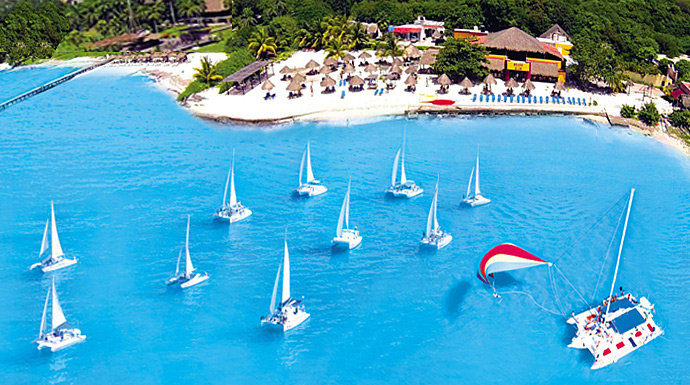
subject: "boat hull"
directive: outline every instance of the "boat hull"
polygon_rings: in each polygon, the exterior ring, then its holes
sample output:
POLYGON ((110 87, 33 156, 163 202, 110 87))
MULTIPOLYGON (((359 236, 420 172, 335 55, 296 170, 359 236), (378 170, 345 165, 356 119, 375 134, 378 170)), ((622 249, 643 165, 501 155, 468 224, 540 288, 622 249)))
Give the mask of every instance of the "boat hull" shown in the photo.
POLYGON ((476 207, 485 205, 491 203, 490 199, 484 197, 480 195, 476 195, 478 196, 469 197, 462 200, 462 203, 471 207, 476 207))
POLYGON ((303 184, 293 191, 297 194, 302 197, 311 197, 323 194, 323 193, 327 192, 327 188, 325 186, 321 185, 307 184, 303 184))
POLYGON ((217 220, 231 223, 235 223, 247 218, 252 215, 252 210, 242 207, 241 209, 227 210, 221 210, 217 211, 214 215, 214 219, 217 220))
POLYGON ((401 188, 396 186, 386 189, 386 193, 391 195, 396 198, 404 198, 409 199, 418 196, 423 193, 424 189, 414 186, 417 188, 401 188))
POLYGON ((447 233, 442 233, 444 234, 439 236, 437 235, 424 237, 420 242, 423 247, 430 247, 439 250, 445 247, 451 242, 453 238, 451 234, 447 233))
POLYGON ((354 236, 347 236, 343 233, 343 237, 336 237, 332 239, 332 247, 337 248, 354 249, 360 245, 362 241, 362 238, 358 233, 354 236))
MULTIPOLYGON (((44 272, 49 272, 61 269, 67 267, 68 267, 77 263, 77 259, 71 259, 63 258, 63 259, 56 263, 43 267, 43 265, 39 263, 39 266, 42 266, 41 269, 44 272)), ((36 266, 35 264, 32 268, 36 266)))
POLYGON ((298 326, 307 320, 310 316, 310 314, 301 310, 296 313, 298 314, 290 313, 286 313, 289 314, 286 320, 282 322, 273 322, 269 319, 262 319, 261 323, 265 326, 280 330, 282 329, 284 332, 292 329, 298 326))
POLYGON ((61 350, 68 347, 84 341, 86 338, 78 329, 74 329, 75 333, 67 338, 60 338, 52 336, 48 336, 47 339, 43 339, 35 341, 38 345, 37 349, 40 350, 47 348, 54 352, 61 350))
POLYGON ((199 284, 209 279, 209 276, 206 274, 196 274, 195 276, 190 279, 186 281, 181 283, 180 286, 182 288, 188 288, 195 285, 199 284))

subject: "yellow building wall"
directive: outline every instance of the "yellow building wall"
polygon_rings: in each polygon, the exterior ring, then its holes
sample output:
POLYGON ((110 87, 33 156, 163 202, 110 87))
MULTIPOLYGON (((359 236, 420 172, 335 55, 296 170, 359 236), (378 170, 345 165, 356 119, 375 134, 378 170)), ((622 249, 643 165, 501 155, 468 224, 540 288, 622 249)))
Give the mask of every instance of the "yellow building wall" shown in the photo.
POLYGON ((559 42, 555 43, 555 47, 559 49, 560 52, 564 55, 569 56, 570 54, 570 50, 571 50, 573 46, 572 44, 558 43, 559 42))

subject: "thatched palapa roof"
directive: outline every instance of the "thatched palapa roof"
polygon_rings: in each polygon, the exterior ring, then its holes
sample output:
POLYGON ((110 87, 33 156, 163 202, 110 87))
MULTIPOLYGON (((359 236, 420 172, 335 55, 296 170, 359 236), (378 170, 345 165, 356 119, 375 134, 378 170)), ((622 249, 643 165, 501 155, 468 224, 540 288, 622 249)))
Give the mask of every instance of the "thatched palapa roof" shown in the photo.
POLYGON ((411 74, 419 72, 418 71, 418 66, 416 65, 412 65, 408 67, 405 69, 405 73, 407 74, 411 74))
POLYGON ((355 68, 352 66, 353 65, 347 64, 344 69, 344 72, 347 73, 353 73, 355 72, 355 68))
POLYGON ((373 65, 372 64, 368 64, 364 69, 365 72, 374 73, 372 72, 377 72, 377 68, 373 65))
POLYGON ((372 55, 365 51, 364 51, 357 57, 360 59, 367 59, 372 57, 372 55))
POLYGON ((415 85, 417 84, 417 80, 415 76, 413 75, 409 75, 405 81, 404 84, 409 85, 415 85))
POLYGON ((293 70, 288 67, 289 66, 285 66, 278 72, 281 74, 287 74, 292 72, 293 70))
POLYGON ((331 66, 324 65, 319 71, 320 74, 329 74, 333 72, 330 67, 331 66))
POLYGON ((359 86, 364 84, 364 80, 360 77, 356 75, 352 77, 351 77, 349 81, 349 85, 354 86, 359 86))
POLYGON ((324 60, 324 65, 330 66, 334 66, 338 64, 338 62, 335 58, 331 57, 329 57, 324 60))
POLYGON ((332 78, 330 76, 326 76, 320 83, 321 87, 330 87, 335 85, 336 83, 336 81, 332 78))
POLYGON ((352 55, 348 53, 343 57, 343 61, 350 62, 356 59, 355 58, 353 55, 352 55))
POLYGON ((565 84, 563 82, 559 81, 555 84, 554 89, 554 90, 559 91, 565 91, 566 89, 565 84))
POLYGON ((526 90, 531 91, 535 89, 536 88, 535 86, 530 79, 528 79, 523 83, 522 88, 524 88, 526 90))
POLYGON ((514 78, 510 78, 506 83, 505 86, 508 88, 514 88, 520 86, 514 78))
POLYGON ((301 82, 300 82, 295 79, 293 79, 289 84, 286 89, 288 91, 301 91, 302 87, 301 86, 301 82))
POLYGON ((262 90, 269 91, 273 89, 275 85, 268 80, 266 80, 263 84, 261 88, 262 90))
POLYGON ((312 59, 306 64, 306 68, 312 69, 314 68, 318 68, 320 65, 316 61, 312 59))
POLYGON ((483 83, 489 85, 496 85, 497 83, 496 79, 493 77, 494 76, 490 74, 484 78, 483 83))
POLYGON ((453 83, 451 82, 450 78, 445 74, 442 74, 442 75, 438 77, 438 83, 443 86, 447 86, 453 83))
POLYGON ((485 47, 494 50, 503 50, 521 52, 526 52, 542 54, 547 54, 547 51, 541 43, 534 37, 516 27, 512 27, 498 32, 488 34, 486 40, 485 47))
POLYGON ((460 86, 461 86, 465 88, 470 88, 474 86, 473 82, 467 77, 466 77, 461 81, 460 86))

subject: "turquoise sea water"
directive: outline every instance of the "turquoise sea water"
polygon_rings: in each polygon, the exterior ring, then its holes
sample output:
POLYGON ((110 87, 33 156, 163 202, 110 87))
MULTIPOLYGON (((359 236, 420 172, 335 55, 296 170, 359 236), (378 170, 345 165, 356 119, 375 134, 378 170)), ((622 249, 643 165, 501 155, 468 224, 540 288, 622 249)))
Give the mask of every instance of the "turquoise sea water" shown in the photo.
MULTIPOLYGON (((268 129, 213 125, 190 116, 142 76, 106 76, 100 71, 78 78, 0 113, 0 308, 0 378, 4 384, 63 383, 87 384, 232 383, 428 383, 680 383, 688 381, 688 268, 690 208, 690 161, 661 144, 621 129, 603 128, 566 117, 430 118, 297 124, 268 129), (497 279, 500 301, 474 276, 479 258, 492 246, 509 240, 556 264, 588 299, 592 297, 600 268, 631 187, 637 188, 618 281, 627 291, 650 297, 667 334, 603 370, 591 371, 591 355, 565 347, 573 332, 557 312, 583 309, 572 289, 556 274, 557 297, 553 294, 548 268, 540 267, 503 275, 497 279), (293 297, 303 297, 311 319, 285 334, 261 328, 259 318, 267 313, 286 228, 291 255, 293 297), (86 342, 55 353, 39 352, 31 342, 37 336, 43 302, 54 274, 65 313, 87 336, 86 342), (80 261, 75 266, 45 275, 27 270, 36 261, 50 201, 54 200, 63 250, 80 261), (406 202, 383 197, 404 126, 407 130, 407 174, 427 190, 422 196, 406 202), (239 198, 255 215, 231 227, 213 222, 234 147, 236 151, 236 181, 239 198), (186 215, 191 215, 190 249, 195 265, 211 277, 208 282, 184 291, 165 287, 185 238, 186 215), (349 175, 352 179, 351 220, 365 237, 361 247, 348 253, 331 253, 330 245, 349 175), (418 248, 437 175, 440 179, 439 221, 455 238, 440 252, 426 252, 418 248), (297 185, 300 155, 310 138, 315 175, 330 189, 325 195, 308 200, 293 199, 289 194, 297 185), (470 210, 459 206, 479 146, 481 154, 482 189, 492 204, 470 210)), ((40 68, 24 72, 0 72, 1 84, 27 83, 46 74, 40 68)), ((607 295, 618 245, 618 239, 613 240, 596 299, 607 295)))

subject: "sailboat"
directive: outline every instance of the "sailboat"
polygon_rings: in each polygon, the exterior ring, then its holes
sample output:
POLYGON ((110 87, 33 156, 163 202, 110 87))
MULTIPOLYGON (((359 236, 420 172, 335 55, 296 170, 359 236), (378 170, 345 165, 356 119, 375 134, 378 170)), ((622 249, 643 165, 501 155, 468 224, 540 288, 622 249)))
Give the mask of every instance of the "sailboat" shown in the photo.
POLYGON ((625 356, 663 334, 663 330, 656 324, 653 318, 654 307, 645 296, 637 299, 631 294, 624 294, 621 287, 621 294, 614 295, 615 286, 635 190, 632 188, 630 195, 612 284, 609 296, 602 303, 578 314, 573 313, 567 322, 576 327, 576 334, 568 346, 572 348, 589 350, 596 360, 590 369, 600 369, 616 362, 621 358, 625 356))
POLYGON ((195 268, 192 263, 189 248, 190 215, 188 218, 185 248, 185 256, 186 260, 185 265, 185 271, 180 272, 181 251, 178 257, 176 268, 174 276, 166 281, 167 285, 179 283, 182 288, 187 288, 206 281, 209 277, 207 273, 195 273, 195 268))
POLYGON ((251 210, 243 206, 238 200, 236 195, 234 177, 234 163, 235 153, 233 148, 233 158, 231 168, 228 173, 224 193, 222 205, 214 214, 214 218, 216 219, 229 221, 231 223, 237 222, 248 217, 252 214, 251 210), (230 186, 230 196, 229 201, 227 200, 228 186, 230 186))
POLYGON ((309 318, 310 314, 305 312, 304 305, 299 301, 292 298, 290 291, 290 267, 287 241, 285 238, 284 247, 284 255, 282 267, 280 264, 276 276, 269 309, 269 315, 261 318, 261 324, 282 328, 283 331, 287 331, 297 326, 309 318), (280 276, 281 266, 283 270, 282 297, 281 301, 276 308, 276 303, 278 287, 280 276))
POLYGON ((404 132, 402 148, 399 148, 394 159, 391 181, 391 186, 385 190, 386 193, 398 197, 411 198, 420 195, 423 191, 423 189, 416 185, 414 181, 407 179, 405 169, 405 151, 406 133, 404 132), (400 182, 397 183, 398 162, 400 161, 400 182))
POLYGON ((438 250, 448 245, 452 240, 452 235, 445 231, 441 230, 437 218, 438 187, 438 180, 437 182, 435 192, 430 209, 424 234, 420 242, 424 246, 429 246, 434 247, 438 250))
POLYGON ((56 225, 53 202, 51 200, 51 217, 46 223, 40 250, 39 259, 47 249, 50 248, 50 254, 40 262, 33 264, 30 268, 30 270, 40 266, 43 272, 48 272, 57 270, 77 263, 77 259, 69 259, 64 257, 64 253, 61 246, 56 225), (50 234, 51 242, 49 246, 48 242, 48 233, 49 221, 51 232, 50 234))
POLYGON ((67 322, 64 314, 59 302, 57 293, 55 287, 54 276, 52 285, 47 294, 44 306, 40 329, 38 338, 34 342, 38 344, 38 349, 49 348, 54 352, 85 340, 86 336, 82 335, 80 329, 74 327, 67 322), (49 330, 46 330, 47 326, 47 314, 48 304, 51 298, 52 292, 52 303, 51 326, 49 330))
POLYGON ((333 247, 346 247, 349 249, 353 249, 361 244, 362 239, 357 228, 353 229, 349 228, 350 187, 351 181, 348 181, 348 188, 342 205, 337 225, 336 236, 332 240, 333 247))
POLYGON ((304 196, 311 197, 325 193, 327 189, 320 181, 315 179, 313 173, 310 152, 310 144, 308 140, 305 151, 303 152, 300 164, 299 183, 299 187, 294 190, 299 196, 304 196), (306 162, 306 182, 303 183, 303 172, 305 168, 305 160, 306 162))
POLYGON ((476 164, 471 173, 470 178, 468 183, 467 192, 465 196, 461 202, 473 207, 484 205, 490 203, 489 199, 481 195, 480 187, 479 166, 479 155, 477 155, 476 164), (472 194, 471 189, 473 177, 474 177, 474 191, 472 194))

